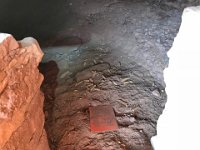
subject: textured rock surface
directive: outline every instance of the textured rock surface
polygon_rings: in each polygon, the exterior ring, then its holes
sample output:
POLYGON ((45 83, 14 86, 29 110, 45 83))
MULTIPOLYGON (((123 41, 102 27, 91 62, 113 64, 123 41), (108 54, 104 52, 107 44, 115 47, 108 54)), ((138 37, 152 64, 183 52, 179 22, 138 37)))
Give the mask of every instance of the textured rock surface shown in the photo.
POLYGON ((26 38, 21 41, 17 42, 11 35, 4 34, 0 34, 1 41, 0 46, 0 108, 0 150, 12 150, 16 149, 25 150, 48 150, 48 144, 44 127, 44 122, 43 103, 44 97, 40 90, 40 86, 43 80, 43 76, 39 72, 37 68, 43 56, 43 54, 36 40, 32 38, 26 38))
POLYGON ((199 72, 200 64, 200 45, 199 41, 200 37, 200 6, 196 7, 190 7, 185 9, 182 16, 182 21, 179 32, 174 42, 172 47, 169 52, 170 61, 169 64, 169 68, 165 70, 164 74, 166 83, 166 89, 168 96, 168 100, 165 108, 161 116, 158 121, 158 135, 152 138, 152 142, 156 150, 189 150, 187 149, 195 150, 200 149, 199 140, 200 128, 199 130, 200 124, 199 120, 200 108, 199 110, 200 102, 199 88, 200 82, 200 70, 199 72))
POLYGON ((43 60, 46 63, 43 67, 46 80, 43 85, 46 101, 45 109, 46 113, 46 126, 47 132, 52 149, 59 150, 71 149, 82 150, 148 150, 152 149, 150 141, 150 138, 156 134, 156 123, 158 118, 165 106, 166 98, 163 76, 162 77, 163 70, 168 64, 166 52, 171 45, 180 23, 181 17, 182 9, 173 7, 166 4, 156 4, 150 1, 130 0, 121 1, 117 0, 66 0, 66 10, 68 19, 65 28, 49 41, 50 48, 44 49, 45 56, 43 60), (105 103, 113 106, 119 126, 119 128, 116 132, 95 133, 90 132, 89 123, 89 116, 88 109, 90 105, 104 105, 105 103))

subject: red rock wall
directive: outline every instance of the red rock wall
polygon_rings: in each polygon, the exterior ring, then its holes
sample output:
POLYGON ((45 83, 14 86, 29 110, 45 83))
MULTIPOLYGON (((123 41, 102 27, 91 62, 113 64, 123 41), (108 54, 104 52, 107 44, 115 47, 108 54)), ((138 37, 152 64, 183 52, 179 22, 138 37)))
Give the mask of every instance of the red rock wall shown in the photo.
POLYGON ((43 54, 36 40, 32 38, 26 38, 21 41, 17 42, 12 36, 4 36, 4 34, 0 34, 0 88, 0 150, 13 150, 17 149, 22 150, 49 150, 46 134, 44 127, 44 119, 43 104, 44 98, 43 94, 40 90, 40 87, 43 80, 43 76, 39 73, 38 66, 43 56, 43 54))

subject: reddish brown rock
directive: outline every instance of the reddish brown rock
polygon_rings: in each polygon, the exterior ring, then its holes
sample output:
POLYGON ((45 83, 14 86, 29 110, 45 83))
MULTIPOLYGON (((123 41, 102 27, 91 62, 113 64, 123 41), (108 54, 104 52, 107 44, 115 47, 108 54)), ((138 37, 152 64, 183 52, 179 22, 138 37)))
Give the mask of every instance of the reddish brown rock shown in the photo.
POLYGON ((6 39, 0 39, 2 41, 0 44, 0 93, 0 150, 12 150, 16 149, 25 150, 49 150, 45 129, 44 131, 44 118, 43 105, 44 97, 40 90, 40 87, 43 80, 43 76, 39 73, 38 66, 43 56, 43 54, 36 40, 32 38, 26 38, 21 41, 17 42, 12 36, 5 36, 0 33, 0 38, 3 37, 6 39))

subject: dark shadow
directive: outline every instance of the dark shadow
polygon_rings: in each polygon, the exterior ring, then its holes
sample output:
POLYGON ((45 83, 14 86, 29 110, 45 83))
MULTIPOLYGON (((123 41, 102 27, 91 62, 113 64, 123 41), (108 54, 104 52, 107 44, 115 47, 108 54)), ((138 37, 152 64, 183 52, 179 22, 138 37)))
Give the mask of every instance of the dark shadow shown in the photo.
POLYGON ((66 45, 72 45, 80 43, 80 38, 83 44, 90 40, 90 32, 89 28, 90 28, 89 20, 81 14, 76 13, 73 9, 69 4, 69 0, 29 0, 31 1, 25 0, 2 0, 0 3, 0 19, 1 17, 0 26, 0 32, 12 34, 18 41, 26 37, 30 36, 36 38, 42 47, 66 45), (77 20, 82 20, 85 22, 84 25, 79 25, 77 20))
POLYGON ((46 63, 41 63, 39 67, 40 71, 44 76, 44 80, 42 85, 41 87, 45 97, 44 104, 45 120, 45 131, 46 129, 49 145, 51 149, 56 149, 52 146, 54 145, 53 142, 50 129, 49 127, 51 126, 52 122, 52 117, 54 104, 55 96, 55 90, 58 84, 57 81, 57 76, 59 72, 59 69, 55 61, 50 61, 46 63))
POLYGON ((64 25, 66 20, 64 19, 66 16, 65 0, 10 0, 6 0, 4 1, 0 1, 0 16, 1 20, 0 25, 0 32, 6 32, 14 35, 14 37, 18 40, 20 40, 25 37, 30 36, 34 37, 35 38, 41 43, 44 41, 57 34, 57 33, 64 25))

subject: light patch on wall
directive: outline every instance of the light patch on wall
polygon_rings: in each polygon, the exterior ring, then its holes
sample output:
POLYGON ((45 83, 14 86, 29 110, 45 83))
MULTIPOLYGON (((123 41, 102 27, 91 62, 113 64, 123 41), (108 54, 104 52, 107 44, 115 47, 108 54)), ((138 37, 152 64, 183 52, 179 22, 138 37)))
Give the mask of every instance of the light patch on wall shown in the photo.
POLYGON ((0 35, 0 43, 2 43, 7 37, 12 36, 10 34, 2 33, 0 35))

